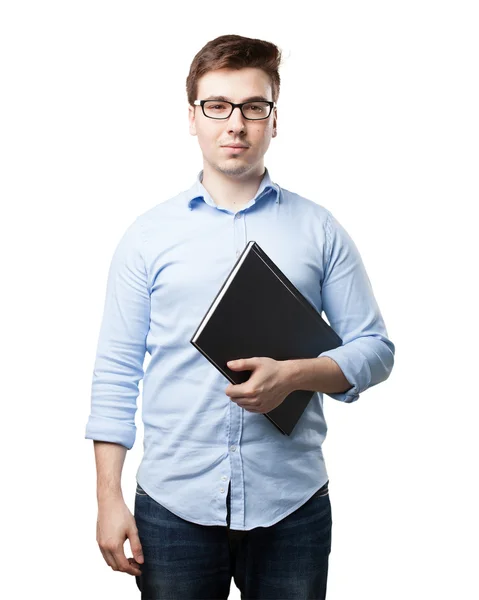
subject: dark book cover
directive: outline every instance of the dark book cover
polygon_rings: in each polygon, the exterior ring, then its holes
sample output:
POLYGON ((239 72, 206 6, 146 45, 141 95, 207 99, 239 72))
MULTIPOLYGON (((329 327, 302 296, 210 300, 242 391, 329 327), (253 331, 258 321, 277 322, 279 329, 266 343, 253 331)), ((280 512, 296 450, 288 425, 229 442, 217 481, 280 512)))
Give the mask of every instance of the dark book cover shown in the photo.
MULTIPOLYGON (((342 340, 314 307, 284 274, 255 241, 249 241, 210 306, 190 341, 232 384, 242 383, 250 379, 251 371, 234 371, 228 368, 226 363, 231 360, 256 356, 269 357, 278 361, 305 358, 316 358, 320 353, 342 345, 342 340)), ((279 406, 264 414, 284 435, 290 435, 314 393, 310 390, 295 390, 289 394, 279 406)))

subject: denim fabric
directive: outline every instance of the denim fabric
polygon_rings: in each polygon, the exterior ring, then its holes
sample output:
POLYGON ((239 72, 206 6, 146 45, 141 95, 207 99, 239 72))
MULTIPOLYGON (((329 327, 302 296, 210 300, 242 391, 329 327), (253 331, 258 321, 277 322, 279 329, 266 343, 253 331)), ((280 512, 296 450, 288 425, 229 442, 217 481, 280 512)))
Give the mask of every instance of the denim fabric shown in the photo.
MULTIPOLYGON (((226 526, 206 526, 184 520, 160 505, 137 484, 134 513, 145 558, 141 576, 136 576, 136 583, 141 592, 141 600, 226 600, 229 596, 232 576, 241 594, 241 599, 288 600, 326 599, 329 554, 331 550, 332 516, 327 482, 307 502, 283 519, 270 527, 258 527, 251 530, 233 530, 226 526)), ((228 525, 230 515, 228 494, 228 525)))

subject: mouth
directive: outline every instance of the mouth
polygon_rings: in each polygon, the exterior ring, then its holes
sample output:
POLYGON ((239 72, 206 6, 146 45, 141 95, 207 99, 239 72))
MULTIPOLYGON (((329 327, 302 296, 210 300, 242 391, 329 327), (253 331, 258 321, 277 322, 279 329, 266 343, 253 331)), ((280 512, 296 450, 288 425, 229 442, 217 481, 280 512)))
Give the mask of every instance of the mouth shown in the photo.
POLYGON ((222 146, 223 149, 236 152, 240 152, 244 151, 248 149, 248 147, 240 146, 222 146))

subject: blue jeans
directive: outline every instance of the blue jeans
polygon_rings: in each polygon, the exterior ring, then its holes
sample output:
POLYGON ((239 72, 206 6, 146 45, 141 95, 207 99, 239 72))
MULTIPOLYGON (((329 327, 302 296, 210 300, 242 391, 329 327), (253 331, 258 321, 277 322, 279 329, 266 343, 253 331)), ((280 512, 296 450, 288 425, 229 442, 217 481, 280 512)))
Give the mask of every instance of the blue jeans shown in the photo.
POLYGON ((332 515, 327 481, 303 506, 270 527, 258 527, 248 531, 230 530, 230 492, 228 488, 227 505, 228 511, 227 526, 203 526, 180 518, 155 501, 137 484, 135 499, 134 514, 144 555, 141 576, 135 576, 142 600, 227 600, 232 576, 241 593, 241 599, 280 600, 325 600, 326 594, 329 556, 331 549, 332 515))

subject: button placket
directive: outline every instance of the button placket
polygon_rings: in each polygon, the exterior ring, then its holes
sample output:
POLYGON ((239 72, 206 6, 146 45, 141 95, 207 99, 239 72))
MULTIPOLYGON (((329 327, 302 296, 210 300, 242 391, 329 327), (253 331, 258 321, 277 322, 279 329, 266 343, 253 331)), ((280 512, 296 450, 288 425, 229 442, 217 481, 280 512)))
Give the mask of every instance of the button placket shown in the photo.
POLYGON ((244 218, 245 220, 244 213, 240 211, 234 215, 234 236, 236 249, 235 254, 236 258, 239 257, 246 243, 244 239, 244 218))

